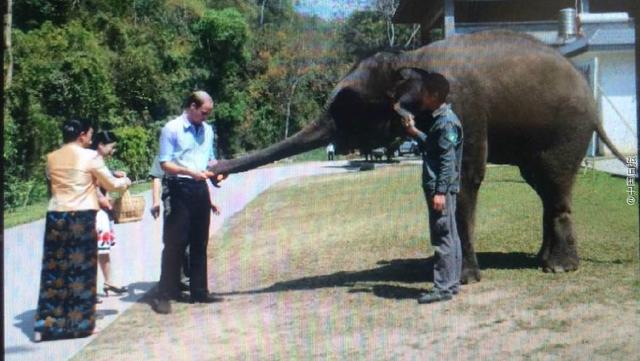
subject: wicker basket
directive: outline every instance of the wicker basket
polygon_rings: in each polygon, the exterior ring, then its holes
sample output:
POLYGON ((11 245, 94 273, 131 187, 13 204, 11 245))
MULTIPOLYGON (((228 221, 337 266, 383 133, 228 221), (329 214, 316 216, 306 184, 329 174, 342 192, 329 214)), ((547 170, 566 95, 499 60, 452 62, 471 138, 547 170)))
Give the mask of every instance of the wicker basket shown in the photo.
POLYGON ((115 200, 113 207, 114 222, 120 224, 118 223, 136 222, 142 219, 145 207, 144 196, 131 196, 128 190, 126 190, 121 197, 115 200))

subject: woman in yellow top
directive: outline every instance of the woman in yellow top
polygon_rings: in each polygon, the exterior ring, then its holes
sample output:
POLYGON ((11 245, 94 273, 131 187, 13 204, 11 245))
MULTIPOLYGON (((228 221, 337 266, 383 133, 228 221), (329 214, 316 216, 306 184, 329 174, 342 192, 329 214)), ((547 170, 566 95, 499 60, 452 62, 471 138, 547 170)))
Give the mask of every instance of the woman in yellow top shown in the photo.
POLYGON ((64 145, 59 149, 47 154, 47 175, 50 181, 51 197, 46 218, 43 259, 38 305, 35 317, 35 333, 34 337, 35 341, 69 338, 84 337, 92 334, 95 324, 96 285, 97 271, 97 237, 95 225, 96 214, 99 207, 96 186, 101 186, 108 190, 124 190, 132 183, 127 177, 115 178, 106 166, 102 157, 95 151, 86 148, 91 144, 93 129, 88 121, 69 120, 65 122, 62 129, 64 145))

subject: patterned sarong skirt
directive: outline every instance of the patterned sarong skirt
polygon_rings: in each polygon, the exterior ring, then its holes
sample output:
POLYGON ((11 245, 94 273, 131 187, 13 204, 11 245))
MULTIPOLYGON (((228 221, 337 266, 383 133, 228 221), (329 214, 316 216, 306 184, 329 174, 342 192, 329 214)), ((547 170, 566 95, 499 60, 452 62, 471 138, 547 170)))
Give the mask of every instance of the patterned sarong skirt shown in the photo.
POLYGON ((40 284, 38 305, 35 317, 35 341, 83 337, 91 335, 95 326, 97 262, 97 236, 95 224, 96 210, 85 210, 72 212, 48 212, 46 218, 43 259, 40 284))

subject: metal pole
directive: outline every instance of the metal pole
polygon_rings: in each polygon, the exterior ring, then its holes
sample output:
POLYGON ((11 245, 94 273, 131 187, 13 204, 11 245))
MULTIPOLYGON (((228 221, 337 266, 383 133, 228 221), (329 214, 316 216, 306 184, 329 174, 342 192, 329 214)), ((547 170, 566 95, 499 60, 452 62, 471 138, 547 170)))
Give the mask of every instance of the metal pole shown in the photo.
POLYGON ((454 4, 454 0, 444 0, 444 37, 447 38, 455 34, 455 25, 454 4))

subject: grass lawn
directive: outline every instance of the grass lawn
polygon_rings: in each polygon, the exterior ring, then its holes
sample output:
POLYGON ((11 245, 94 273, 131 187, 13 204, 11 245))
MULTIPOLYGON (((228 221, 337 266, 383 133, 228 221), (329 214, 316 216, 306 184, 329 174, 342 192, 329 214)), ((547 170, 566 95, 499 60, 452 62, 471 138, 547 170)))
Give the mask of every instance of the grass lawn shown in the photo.
POLYGON ((307 178, 284 182, 268 190, 231 219, 220 234, 214 236, 209 243, 209 289, 226 298, 224 302, 211 305, 174 303, 172 315, 156 315, 145 301, 136 304, 96 337, 74 360, 196 359, 201 360, 486 360, 617 360, 640 359, 640 324, 638 269, 638 207, 626 205, 626 180, 593 171, 579 176, 574 192, 574 224, 578 238, 581 263, 579 271, 565 274, 545 274, 537 266, 534 257, 541 244, 541 202, 513 167, 490 167, 479 197, 475 243, 484 278, 480 283, 464 286, 460 295, 451 302, 419 306, 414 299, 431 285, 427 271, 433 250, 429 244, 425 203, 419 183, 420 166, 393 165, 373 171, 307 178))
MULTIPOLYGON (((4 228, 8 228, 22 224, 31 222, 45 217, 49 201, 45 200, 27 206, 14 209, 4 210, 4 228)), ((136 183, 131 187, 130 192, 133 194, 140 193, 151 189, 151 182, 136 183)))

